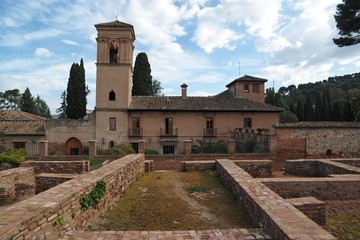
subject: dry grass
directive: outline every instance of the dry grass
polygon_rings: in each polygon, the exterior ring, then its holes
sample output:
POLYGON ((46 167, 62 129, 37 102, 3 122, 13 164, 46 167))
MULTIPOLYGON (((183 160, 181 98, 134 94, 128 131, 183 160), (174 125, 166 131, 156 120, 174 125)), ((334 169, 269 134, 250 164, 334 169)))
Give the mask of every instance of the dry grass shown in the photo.
POLYGON ((251 221, 245 210, 234 198, 230 191, 224 188, 218 176, 212 172, 154 172, 145 174, 137 181, 131 185, 113 208, 109 210, 102 216, 102 220, 92 224, 89 229, 96 230, 179 230, 202 229, 225 228, 247 228, 256 227, 251 221))

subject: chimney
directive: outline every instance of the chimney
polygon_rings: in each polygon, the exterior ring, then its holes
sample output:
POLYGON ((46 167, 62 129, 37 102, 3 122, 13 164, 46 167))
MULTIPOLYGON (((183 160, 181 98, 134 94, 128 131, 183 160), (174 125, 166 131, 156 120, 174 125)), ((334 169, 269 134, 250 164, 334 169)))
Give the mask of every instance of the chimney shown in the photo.
POLYGON ((182 95, 181 94, 182 99, 186 99, 187 97, 187 89, 188 85, 184 83, 181 85, 182 95))

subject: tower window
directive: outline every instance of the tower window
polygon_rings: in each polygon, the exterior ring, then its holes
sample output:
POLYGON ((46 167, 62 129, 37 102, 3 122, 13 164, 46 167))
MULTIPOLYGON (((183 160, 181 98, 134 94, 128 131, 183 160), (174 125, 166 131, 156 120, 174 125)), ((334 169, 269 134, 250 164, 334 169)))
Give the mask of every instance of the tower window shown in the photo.
POLYGON ((245 130, 246 128, 251 129, 252 127, 252 118, 244 118, 244 126, 245 130))
POLYGON ((245 84, 244 87, 244 92, 248 93, 249 91, 249 84, 245 84))
POLYGON ((114 131, 116 130, 116 118, 112 117, 111 117, 109 121, 109 130, 114 131))
POLYGON ((116 99, 116 95, 114 91, 112 90, 109 94, 109 101, 115 101, 116 99))

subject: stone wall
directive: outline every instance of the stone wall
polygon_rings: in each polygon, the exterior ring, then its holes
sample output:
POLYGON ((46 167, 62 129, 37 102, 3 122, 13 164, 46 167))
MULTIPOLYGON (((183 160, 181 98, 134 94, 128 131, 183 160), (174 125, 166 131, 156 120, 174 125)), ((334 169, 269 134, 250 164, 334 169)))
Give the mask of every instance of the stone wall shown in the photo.
MULTIPOLYGON (((244 170, 253 177, 270 177, 272 174, 272 161, 270 160, 234 160, 231 162, 233 162, 238 166, 244 170)), ((215 161, 183 161, 181 162, 183 165, 182 170, 185 171, 198 171, 215 170, 215 161)))
POLYGON ((36 185, 35 192, 37 194, 45 191, 51 188, 70 180, 73 179, 79 175, 69 174, 58 174, 46 173, 42 173, 36 176, 35 177, 35 181, 36 185))
POLYGON ((88 159, 83 161, 27 161, 22 164, 22 166, 33 167, 34 169, 35 174, 45 173, 49 173, 70 174, 82 174, 89 171, 89 163, 88 159))
POLYGON ((20 198, 35 195, 35 186, 34 169, 30 167, 18 167, 20 168, 15 168, 3 171, 0 171, 0 205, 5 205, 10 203, 20 198))
POLYGON ((183 171, 183 166, 182 161, 188 161, 186 162, 195 161, 214 161, 217 159, 222 159, 224 158, 232 160, 257 160, 270 159, 271 155, 268 153, 245 153, 243 154, 237 154, 233 155, 225 154, 193 154, 189 156, 181 155, 169 156, 171 155, 152 155, 146 156, 145 155, 146 159, 150 159, 154 161, 154 170, 170 170, 183 171))
POLYGON ((326 240, 335 239, 331 234, 327 232, 282 198, 263 184, 253 178, 243 170, 235 165, 236 164, 228 160, 216 160, 216 166, 224 185, 231 189, 234 195, 246 208, 251 217, 263 227, 264 227, 268 234, 275 239, 328 239, 326 240))
POLYGON ((302 122, 298 123, 277 124, 274 126, 277 138, 276 150, 277 158, 282 159, 316 158, 336 157, 341 158, 353 158, 360 157, 359 147, 360 143, 358 136, 360 135, 360 123, 356 122, 302 122))
POLYGON ((301 198, 292 198, 286 199, 286 203, 287 202, 291 204, 308 217, 315 222, 320 225, 325 225, 326 221, 326 206, 325 202, 319 200, 313 197, 303 197, 301 198))
POLYGON ((65 231, 82 229, 92 217, 96 217, 103 212, 117 200, 120 195, 127 187, 131 183, 144 172, 144 156, 139 154, 133 154, 114 161, 97 170, 79 176, 74 179, 61 184, 24 201, 16 203, 10 208, 0 209, 0 239, 59 239, 59 234, 61 235, 65 231), (107 185, 105 194, 98 204, 94 207, 87 210, 81 210, 80 200, 94 188, 99 180, 105 181, 107 185))
POLYGON ((287 160, 285 163, 285 173, 288 174, 297 176, 320 177, 326 177, 330 175, 339 174, 360 174, 360 168, 355 167, 357 161, 358 163, 360 159, 354 159, 352 162, 351 159, 345 160, 334 160, 336 161, 326 159, 308 160, 301 159, 297 160, 287 160), (345 164, 346 163, 353 163, 353 165, 345 164))
POLYGON ((292 198, 307 197, 311 196, 321 200, 347 200, 360 199, 360 175, 333 175, 329 177, 301 178, 267 178, 257 179, 279 195, 284 198, 292 198))

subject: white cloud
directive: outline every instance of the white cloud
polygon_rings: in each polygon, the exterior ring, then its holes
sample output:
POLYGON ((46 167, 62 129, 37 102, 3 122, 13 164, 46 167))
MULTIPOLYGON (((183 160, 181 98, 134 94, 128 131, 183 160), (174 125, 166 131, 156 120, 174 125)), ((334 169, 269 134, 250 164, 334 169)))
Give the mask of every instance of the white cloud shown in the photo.
POLYGON ((63 39, 62 42, 68 45, 73 45, 71 46, 80 45, 76 42, 71 40, 63 39))
POLYGON ((36 48, 35 53, 34 53, 36 57, 50 57, 54 55, 55 54, 48 49, 46 48, 36 48))

